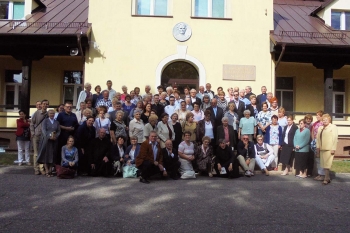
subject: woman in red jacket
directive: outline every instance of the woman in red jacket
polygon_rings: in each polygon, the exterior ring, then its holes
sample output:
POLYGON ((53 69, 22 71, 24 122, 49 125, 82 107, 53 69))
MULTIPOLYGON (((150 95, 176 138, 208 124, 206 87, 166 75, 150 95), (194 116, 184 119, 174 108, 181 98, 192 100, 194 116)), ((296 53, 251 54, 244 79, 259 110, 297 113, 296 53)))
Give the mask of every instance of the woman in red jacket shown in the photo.
POLYGON ((19 113, 20 118, 16 120, 17 125, 16 138, 18 149, 18 164, 20 167, 24 161, 27 165, 31 165, 30 160, 29 150, 30 146, 30 124, 26 118, 26 115, 24 111, 20 110, 19 113), (25 153, 25 162, 23 156, 25 153))

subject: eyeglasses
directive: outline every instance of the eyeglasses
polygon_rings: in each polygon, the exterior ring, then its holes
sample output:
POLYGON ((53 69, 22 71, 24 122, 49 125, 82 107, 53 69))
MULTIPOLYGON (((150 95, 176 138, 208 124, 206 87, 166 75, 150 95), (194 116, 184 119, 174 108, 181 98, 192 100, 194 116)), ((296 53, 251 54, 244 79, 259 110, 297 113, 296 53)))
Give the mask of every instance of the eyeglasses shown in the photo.
POLYGON ((243 138, 243 140, 248 140, 250 138, 243 138))

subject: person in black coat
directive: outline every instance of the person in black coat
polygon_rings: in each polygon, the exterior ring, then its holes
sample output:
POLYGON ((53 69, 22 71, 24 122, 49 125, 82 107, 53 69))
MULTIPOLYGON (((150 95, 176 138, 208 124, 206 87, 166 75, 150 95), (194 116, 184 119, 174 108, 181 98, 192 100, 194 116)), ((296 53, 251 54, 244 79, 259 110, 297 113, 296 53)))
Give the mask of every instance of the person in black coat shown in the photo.
POLYGON ((92 140, 91 145, 91 149, 89 153, 90 175, 95 176, 102 176, 107 177, 111 175, 112 171, 112 167, 111 148, 111 144, 110 140, 106 137, 106 131, 104 128, 100 128, 98 133, 99 135, 100 136, 92 140))
POLYGON ((219 145, 216 151, 215 163, 214 168, 218 177, 227 177, 230 179, 239 177, 239 169, 238 162, 235 156, 234 155, 231 147, 227 146, 225 139, 219 139, 219 145), (225 174, 222 174, 222 168, 225 168, 225 174))
POLYGON ((246 109, 245 104, 243 101, 239 100, 239 93, 238 91, 234 91, 233 93, 234 99, 231 101, 229 102, 233 102, 235 105, 234 113, 235 112, 236 112, 238 116, 238 122, 244 115, 243 113, 245 109, 246 109))
POLYGON ((178 155, 178 151, 173 149, 172 141, 171 140, 167 140, 165 143, 165 148, 162 149, 163 161, 164 168, 165 168, 167 172, 169 177, 175 180, 179 179, 179 175, 178 171, 180 167, 181 163, 180 163, 178 155))
POLYGON ((94 118, 92 116, 88 116, 86 121, 81 125, 79 127, 75 135, 75 144, 78 150, 79 161, 78 174, 83 175, 87 175, 88 169, 89 169, 88 158, 88 152, 90 151, 91 147, 91 143, 94 138, 95 140, 96 131, 94 125, 93 127, 94 122, 94 118))
POLYGON ((153 102, 155 103, 151 105, 151 109, 156 111, 156 113, 158 117, 158 119, 161 119, 161 116, 164 112, 164 105, 160 104, 159 101, 159 94, 155 94, 153 97, 153 102))
POLYGON ((261 107, 262 103, 267 101, 267 90, 266 86, 262 86, 261 89, 262 94, 261 92, 261 94, 257 95, 256 102, 259 113, 261 111, 261 107))
MULTIPOLYGON (((218 126, 222 125, 222 121, 221 121, 224 115, 223 110, 221 108, 217 107, 217 99, 215 98, 214 97, 211 101, 211 107, 207 108, 206 110, 210 111, 211 115, 211 120, 214 121, 216 126, 218 126)), ((216 134, 216 131, 213 132, 216 134)))
POLYGON ((287 124, 284 128, 282 135, 283 143, 282 141, 281 149, 280 162, 282 163, 283 167, 285 166, 284 172, 280 175, 288 175, 289 170, 292 165, 293 167, 294 154, 294 150, 293 152, 294 147, 294 143, 293 142, 295 133, 298 128, 294 123, 293 118, 290 114, 287 118, 287 124))
POLYGON ((228 119, 227 117, 223 117, 222 120, 222 125, 217 127, 217 131, 216 144, 219 145, 219 139, 226 139, 227 143, 226 141, 227 146, 228 146, 233 149, 236 145, 237 142, 236 135, 232 126, 228 124, 228 119), (225 137, 225 129, 227 129, 229 138, 228 138, 229 140, 228 141, 225 137))
POLYGON ((124 136, 120 135, 116 138, 116 144, 111 146, 111 156, 114 170, 114 176, 121 175, 122 173, 122 168, 124 163, 124 159, 123 158, 126 151, 125 140, 126 140, 124 136))
POLYGON ((191 89, 190 92, 190 96, 192 107, 194 103, 197 102, 200 107, 202 102, 200 98, 195 95, 197 95, 197 91, 195 89, 191 89))

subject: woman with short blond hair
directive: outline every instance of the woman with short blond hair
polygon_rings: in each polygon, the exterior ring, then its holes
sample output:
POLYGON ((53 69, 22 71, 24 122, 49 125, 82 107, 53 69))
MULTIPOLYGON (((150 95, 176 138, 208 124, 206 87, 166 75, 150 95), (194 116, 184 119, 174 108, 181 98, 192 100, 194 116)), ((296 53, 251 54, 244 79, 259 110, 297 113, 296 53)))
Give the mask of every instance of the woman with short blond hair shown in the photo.
POLYGON ((317 149, 316 154, 316 156, 320 158, 320 166, 324 169, 325 173, 325 176, 323 181, 322 184, 325 185, 329 184, 331 181, 329 172, 332 165, 332 164, 337 146, 338 140, 338 134, 337 127, 333 124, 331 122, 331 118, 329 114, 324 114, 322 117, 323 126, 321 126, 318 128, 316 144, 317 149))

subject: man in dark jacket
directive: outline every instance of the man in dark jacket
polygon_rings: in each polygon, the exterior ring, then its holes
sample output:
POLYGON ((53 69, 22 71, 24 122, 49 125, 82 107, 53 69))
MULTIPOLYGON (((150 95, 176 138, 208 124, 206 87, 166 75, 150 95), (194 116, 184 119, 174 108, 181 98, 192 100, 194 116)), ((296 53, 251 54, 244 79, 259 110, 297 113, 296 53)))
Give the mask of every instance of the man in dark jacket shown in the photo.
POLYGON ((180 167, 181 163, 179 162, 178 151, 173 149, 172 141, 171 140, 167 140, 165 143, 165 148, 162 149, 163 160, 164 168, 165 168, 167 172, 169 177, 175 180, 179 179, 179 176, 178 171, 180 167))
POLYGON ((235 156, 231 147, 227 146, 226 141, 225 139, 219 139, 219 146, 217 147, 215 161, 214 169, 215 169, 217 176, 226 177, 230 179, 239 177, 239 169, 238 162, 235 156))
MULTIPOLYGON (((223 116, 223 112, 222 108, 218 107, 217 106, 217 99, 215 98, 214 97, 211 101, 211 107, 207 108, 211 113, 211 120, 214 121, 216 126, 218 126, 222 125, 222 121, 221 121, 224 115, 223 116)), ((216 132, 214 129, 214 134, 216 134, 216 132)))
POLYGON ((219 145, 219 139, 225 139, 226 141, 227 146, 228 146, 232 149, 237 146, 236 145, 237 141, 236 140, 236 136, 234 132, 233 126, 229 125, 228 123, 228 119, 227 117, 223 117, 222 120, 222 125, 217 127, 217 145, 219 145))
POLYGON ((238 159, 241 166, 244 170, 245 172, 245 176, 249 177, 254 176, 255 158, 255 154, 254 143, 249 141, 249 136, 247 135, 242 135, 241 138, 242 140, 238 142, 237 147, 237 152, 238 154, 237 159, 238 159))
POLYGON ((99 129, 99 137, 92 140, 91 144, 91 148, 89 152, 89 153, 90 175, 95 176, 102 176, 107 177, 111 175, 112 171, 111 145, 111 144, 110 140, 106 137, 106 131, 104 128, 100 128, 102 129, 99 129))

